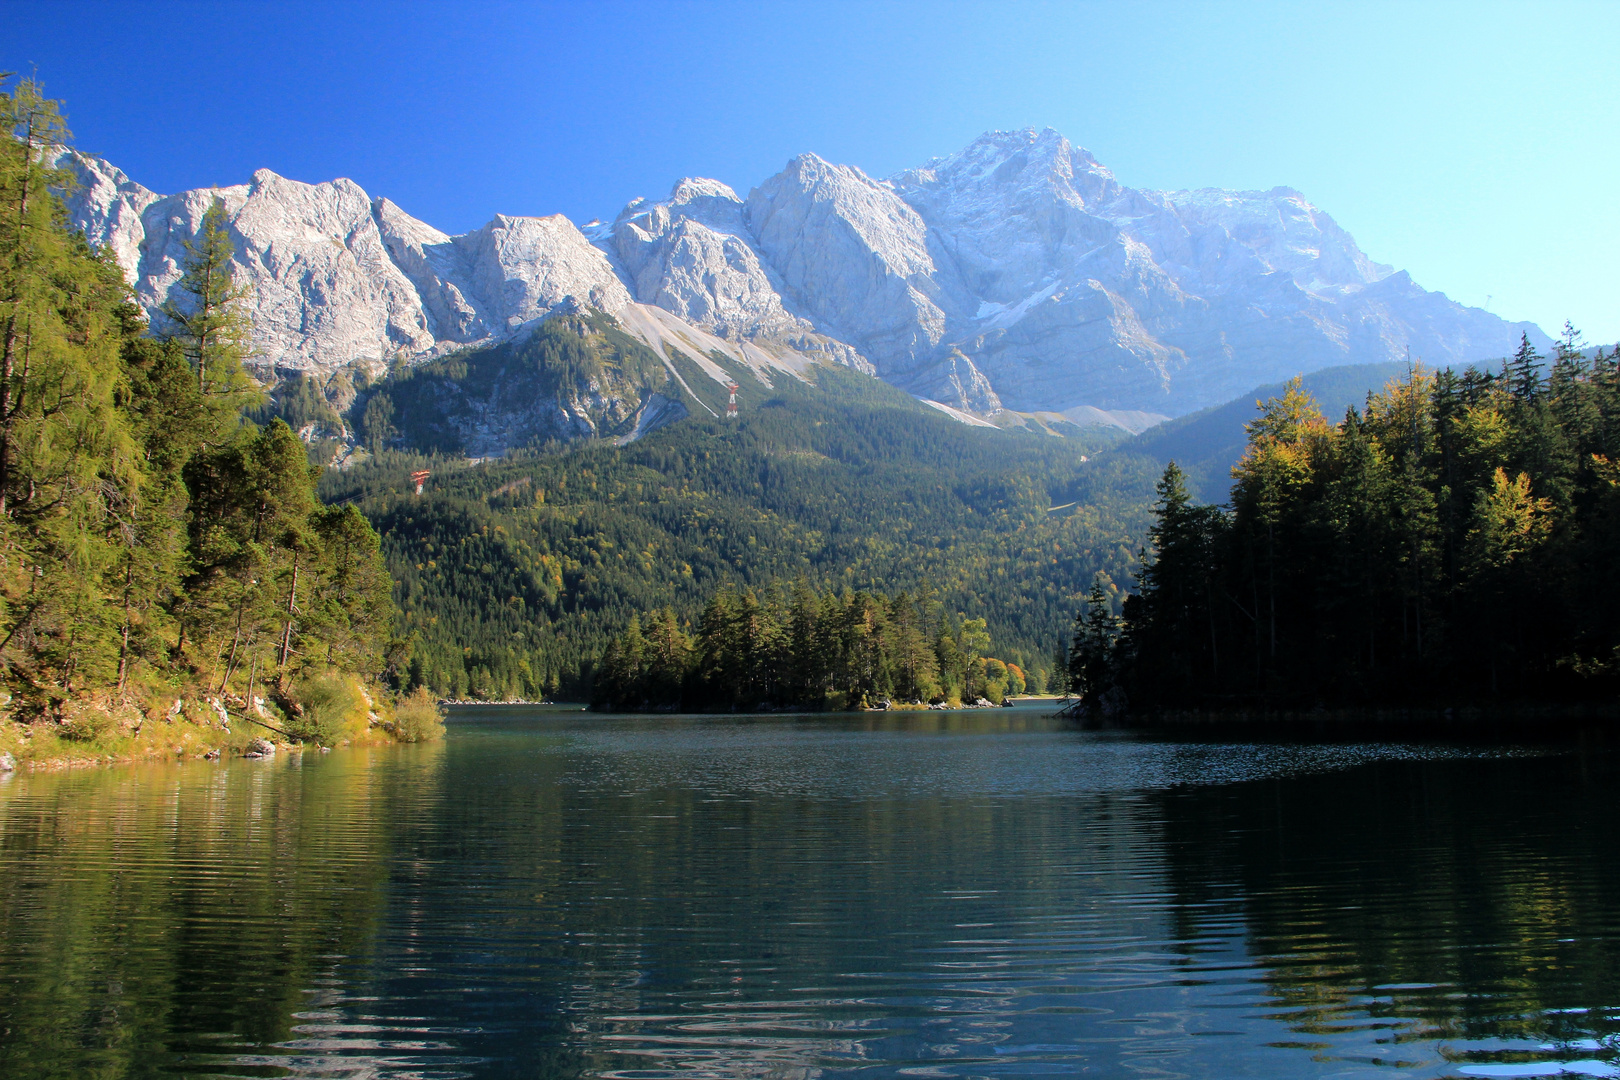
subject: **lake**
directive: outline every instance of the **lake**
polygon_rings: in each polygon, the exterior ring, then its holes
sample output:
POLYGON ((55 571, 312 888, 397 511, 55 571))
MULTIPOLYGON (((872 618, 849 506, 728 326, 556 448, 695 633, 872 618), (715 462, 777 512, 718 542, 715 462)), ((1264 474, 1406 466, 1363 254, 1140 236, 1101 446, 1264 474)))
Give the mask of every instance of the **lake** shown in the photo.
POLYGON ((461 1077, 1385 1077, 1620 1076, 1620 760, 1604 742, 1508 745, 1190 742, 1081 731, 1024 707, 983 712, 733 717, 614 717, 510 707, 455 711, 444 744, 217 763, 193 761, 0 778, 0 1077, 461 1077))

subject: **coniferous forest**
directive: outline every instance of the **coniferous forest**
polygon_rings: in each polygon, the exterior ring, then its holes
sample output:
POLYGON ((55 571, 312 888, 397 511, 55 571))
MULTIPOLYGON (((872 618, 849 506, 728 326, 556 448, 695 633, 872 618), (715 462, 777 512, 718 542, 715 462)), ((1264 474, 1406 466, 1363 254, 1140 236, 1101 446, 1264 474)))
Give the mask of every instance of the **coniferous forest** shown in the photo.
POLYGON ((594 705, 615 709, 860 708, 891 702, 957 704, 979 700, 999 705, 1006 695, 1041 691, 1038 674, 1031 687, 1021 667, 986 655, 991 644, 985 620, 952 617, 937 600, 851 591, 816 593, 802 578, 788 590, 774 584, 761 593, 723 588, 705 606, 695 634, 688 634, 670 608, 632 619, 629 629, 609 642, 595 677, 594 705))
POLYGON ((323 506, 305 444, 278 418, 260 427, 242 415, 263 400, 258 384, 244 370, 249 334, 220 204, 212 206, 188 252, 177 296, 148 324, 114 261, 67 228, 60 198, 72 177, 46 166, 69 137, 57 106, 25 78, 0 97, 0 117, 11 137, 0 141, 0 596, 0 672, 10 715, 42 738, 95 743, 151 721, 227 729, 243 717, 235 737, 273 732, 284 738, 329 743, 389 724, 386 685, 395 684, 406 646, 396 635, 391 586, 374 529, 353 506, 323 506))
POLYGON ((1300 708, 1611 700, 1620 681, 1620 358, 1601 349, 1589 351, 1568 325, 1553 357, 1544 358, 1526 342, 1499 370, 1413 371, 1331 424, 1295 382, 1247 426, 1249 446, 1235 469, 1229 506, 1196 505, 1173 461, 1159 483, 1147 555, 1121 612, 1098 587, 1077 617, 1067 668, 1074 690, 1100 711, 1248 707, 1300 708))
POLYGON ((984 618, 1002 659, 1045 677, 1077 601, 1098 566, 1125 582, 1146 520, 1155 469, 1145 461, 1102 462, 1096 455, 1113 437, 1076 431, 1073 437, 967 428, 871 377, 829 366, 808 383, 784 377, 771 389, 747 386, 742 416, 733 422, 692 416, 621 447, 595 439, 558 449, 535 448, 481 463, 417 448, 435 446, 436 431, 321 478, 324 497, 358 505, 379 530, 402 615, 401 630, 413 640, 405 677, 450 697, 592 699, 596 664, 630 621, 670 607, 686 633, 695 633, 709 600, 728 586, 760 596, 803 577, 816 592, 929 596, 954 618, 984 618), (432 473, 419 496, 409 476, 421 468, 432 473))

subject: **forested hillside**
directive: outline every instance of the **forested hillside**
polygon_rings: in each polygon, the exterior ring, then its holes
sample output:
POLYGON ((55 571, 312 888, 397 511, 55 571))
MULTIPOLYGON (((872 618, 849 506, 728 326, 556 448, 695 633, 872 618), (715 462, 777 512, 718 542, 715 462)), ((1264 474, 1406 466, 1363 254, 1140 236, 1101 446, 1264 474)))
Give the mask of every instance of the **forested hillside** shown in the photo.
POLYGON ((877 380, 837 367, 813 368, 810 383, 783 376, 774 388, 750 387, 737 421, 710 419, 704 411, 619 448, 606 440, 472 464, 458 457, 383 451, 372 461, 325 475, 321 490, 329 501, 353 500, 378 527, 403 612, 403 629, 416 639, 410 675, 449 695, 499 697, 588 693, 593 663, 634 616, 669 606, 682 626, 695 627, 708 599, 727 583, 744 590, 803 579, 815 589, 905 591, 953 613, 985 619, 1004 659, 1044 672, 1082 589, 1098 568, 1124 582, 1143 532, 1154 470, 1137 462, 1097 469, 1088 459, 1117 434, 1094 428, 1073 438, 966 427, 877 380), (422 467, 432 471, 421 496, 414 495, 409 473, 422 467))
POLYGON ((1248 426, 1248 447, 1235 473, 1228 509, 1194 503, 1181 470, 1172 463, 1160 480, 1149 557, 1119 620, 1100 589, 1082 612, 1069 668, 1078 688, 1097 705, 1138 708, 1260 704, 1293 707, 1428 702, 1448 705, 1513 700, 1612 700, 1620 675, 1620 369, 1615 353, 1587 350, 1569 327, 1549 366, 1528 341, 1498 371, 1415 371, 1331 424, 1296 380, 1248 426))
POLYGON ((69 137, 57 107, 23 79, 0 97, 0 122, 11 137, 0 139, 0 682, 5 690, 4 742, 97 741, 109 733, 182 718, 228 729, 227 707, 282 736, 324 742, 365 731, 385 703, 367 698, 404 654, 376 534, 356 508, 321 505, 304 443, 279 419, 260 427, 242 416, 262 395, 243 367, 248 331, 217 204, 187 251, 181 287, 150 328, 112 259, 67 229, 58 191, 71 179, 45 165, 69 137))

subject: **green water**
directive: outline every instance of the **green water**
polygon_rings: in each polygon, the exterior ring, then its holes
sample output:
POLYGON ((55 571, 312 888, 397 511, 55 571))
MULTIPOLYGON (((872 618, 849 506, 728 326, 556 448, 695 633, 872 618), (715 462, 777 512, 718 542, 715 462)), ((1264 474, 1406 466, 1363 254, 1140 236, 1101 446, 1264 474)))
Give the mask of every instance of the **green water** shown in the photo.
POLYGON ((1602 743, 1514 746, 1175 743, 1074 731, 1030 709, 843 717, 617 718, 509 709, 458 713, 445 744, 249 762, 176 764, 15 776, 0 781, 0 1077, 488 1077, 1292 1077, 1620 1075, 1620 762, 1602 743))

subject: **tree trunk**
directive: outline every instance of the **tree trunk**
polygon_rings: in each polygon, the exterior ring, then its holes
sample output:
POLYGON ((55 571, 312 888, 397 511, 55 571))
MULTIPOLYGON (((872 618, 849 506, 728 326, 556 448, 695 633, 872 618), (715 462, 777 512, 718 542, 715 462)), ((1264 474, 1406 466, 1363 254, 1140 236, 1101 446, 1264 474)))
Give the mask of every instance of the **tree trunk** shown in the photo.
POLYGON ((128 664, 133 566, 133 554, 126 567, 126 580, 123 601, 123 619, 117 689, 121 696, 125 691, 128 664))
POLYGON ((290 648, 290 642, 295 613, 296 593, 299 577, 298 557, 295 551, 292 579, 289 590, 286 608, 286 615, 278 659, 278 670, 285 670, 290 648))
POLYGON ((241 639, 243 617, 246 604, 246 598, 245 594, 239 601, 232 645, 228 658, 227 665, 218 692, 223 695, 230 676, 233 674, 241 639))

